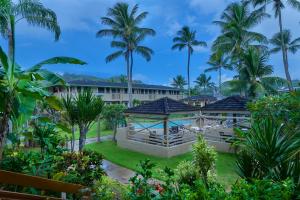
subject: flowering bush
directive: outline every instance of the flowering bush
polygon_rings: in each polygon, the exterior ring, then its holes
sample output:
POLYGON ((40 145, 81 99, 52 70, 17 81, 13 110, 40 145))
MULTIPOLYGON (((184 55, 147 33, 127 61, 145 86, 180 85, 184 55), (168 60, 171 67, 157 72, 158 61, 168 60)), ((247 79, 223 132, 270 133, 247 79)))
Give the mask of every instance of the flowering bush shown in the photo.
POLYGON ((85 151, 77 153, 73 152, 66 152, 57 158, 55 162, 55 168, 59 175, 59 179, 67 182, 80 184, 91 187, 94 185, 95 181, 99 180, 104 173, 103 169, 101 168, 103 157, 102 155, 96 152, 83 150, 85 151))

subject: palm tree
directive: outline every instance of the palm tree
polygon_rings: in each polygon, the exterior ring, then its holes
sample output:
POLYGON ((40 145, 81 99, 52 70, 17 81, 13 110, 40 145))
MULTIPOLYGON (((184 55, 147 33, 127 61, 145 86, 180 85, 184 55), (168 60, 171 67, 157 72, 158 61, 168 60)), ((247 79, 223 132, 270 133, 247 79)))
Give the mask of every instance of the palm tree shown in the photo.
POLYGON ((222 69, 232 70, 233 69, 232 66, 228 63, 229 59, 229 57, 224 55, 226 54, 225 53, 221 50, 219 49, 211 55, 209 60, 208 63, 211 67, 207 68, 204 72, 217 71, 219 72, 219 92, 221 95, 222 79, 222 69))
POLYGON ((201 89, 202 87, 205 92, 206 90, 206 89, 214 86, 214 84, 215 83, 211 82, 211 76, 208 76, 207 78, 206 74, 200 74, 199 78, 198 76, 196 80, 197 81, 194 81, 201 89))
POLYGON ((263 48, 267 42, 267 38, 262 34, 255 32, 251 31, 252 28, 256 26, 259 22, 268 16, 262 8, 252 11, 251 11, 249 7, 249 3, 244 1, 242 2, 238 2, 232 3, 226 8, 221 16, 221 21, 214 21, 214 24, 220 26, 222 34, 214 41, 212 48, 214 52, 220 49, 231 57, 232 63, 237 63, 237 67, 240 67, 241 63, 241 58, 244 51, 250 46, 257 46, 263 48))
POLYGON ((249 97, 255 98, 259 93, 267 94, 272 93, 277 93, 276 89, 272 86, 275 84, 283 84, 285 83, 284 79, 277 77, 271 77, 273 71, 273 67, 267 63, 269 56, 267 53, 261 51, 254 47, 250 47, 245 53, 243 57, 243 62, 242 66, 239 71, 240 76, 241 84, 246 82, 249 97))
POLYGON ((148 35, 155 35, 155 30, 148 28, 143 28, 139 27, 140 23, 148 16, 148 12, 143 12, 137 15, 138 9, 138 5, 134 6, 130 12, 128 3, 117 3, 113 8, 109 8, 107 13, 107 17, 101 17, 102 24, 106 25, 110 27, 110 29, 103 29, 97 32, 98 37, 108 36, 112 36, 113 40, 111 43, 111 47, 119 49, 117 51, 106 57, 106 62, 110 62, 122 56, 125 58, 127 71, 129 103, 129 107, 132 107, 132 83, 133 57, 133 53, 136 53, 140 55, 148 61, 150 61, 153 50, 148 47, 139 45, 148 35))
POLYGON ((11 60, 14 61, 15 53, 15 27, 20 21, 25 20, 31 25, 41 27, 47 29, 55 34, 55 40, 58 40, 60 36, 60 28, 58 24, 56 15, 51 9, 45 8, 39 0, 19 0, 16 4, 15 1, 9 0, 0 0, 0 33, 3 37, 8 39, 8 55, 11 60))
POLYGON ((76 114, 76 124, 78 125, 80 134, 79 141, 79 151, 82 151, 84 147, 87 133, 92 125, 99 116, 101 114, 102 110, 104 104, 101 98, 94 96, 91 90, 86 89, 81 92, 73 99, 75 107, 76 114))
POLYGON ((263 6, 263 8, 272 3, 273 5, 274 10, 275 14, 275 18, 278 18, 279 28, 280 31, 279 32, 281 39, 281 45, 284 68, 286 76, 286 78, 288 82, 288 86, 290 91, 293 90, 291 77, 289 72, 288 61, 287 52, 285 51, 284 34, 282 19, 282 9, 284 9, 286 5, 289 5, 294 8, 300 11, 300 2, 297 0, 251 0, 247 0, 251 2, 252 2, 254 6, 264 5, 263 6))
POLYGON ((181 30, 177 32, 177 36, 173 39, 174 44, 172 47, 173 51, 174 49, 178 49, 180 51, 185 48, 189 49, 188 50, 188 60, 187 67, 188 85, 188 91, 189 97, 191 93, 190 90, 190 58, 194 51, 194 47, 199 46, 205 47, 207 46, 206 42, 202 41, 198 41, 196 38, 196 31, 190 30, 191 29, 187 26, 184 26, 181 30))
POLYGON ((184 86, 187 85, 186 81, 182 75, 177 75, 177 76, 173 78, 173 81, 171 85, 174 87, 179 89, 183 91, 184 90, 184 86))
POLYGON ((300 37, 296 38, 297 39, 292 40, 292 35, 290 31, 288 30, 284 30, 281 36, 281 33, 277 33, 270 39, 270 43, 275 47, 269 51, 272 53, 276 53, 280 51, 282 51, 282 44, 284 44, 285 55, 286 57, 286 61, 285 61, 288 67, 289 67, 288 58, 288 52, 295 54, 300 48, 300 37), (283 37, 283 42, 281 41, 282 39, 283 37))

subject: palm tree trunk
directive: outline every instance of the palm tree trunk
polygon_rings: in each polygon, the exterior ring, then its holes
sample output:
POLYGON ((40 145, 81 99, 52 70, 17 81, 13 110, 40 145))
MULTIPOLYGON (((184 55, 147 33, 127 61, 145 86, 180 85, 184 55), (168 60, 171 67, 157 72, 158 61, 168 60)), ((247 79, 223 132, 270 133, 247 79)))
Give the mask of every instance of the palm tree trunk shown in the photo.
POLYGON ((15 57, 15 25, 14 16, 11 15, 10 18, 10 26, 8 32, 8 56, 12 62, 13 63, 14 63, 15 57))
POLYGON ((284 39, 283 33, 282 16, 281 10, 279 7, 278 11, 279 11, 278 13, 279 25, 281 37, 281 44, 283 60, 284 68, 288 85, 289 90, 291 91, 293 90, 291 76, 290 77, 288 62, 287 57, 286 53, 287 54, 285 50, 284 39))
POLYGON ((190 85, 190 59, 191 51, 189 47, 188 52, 188 60, 187 69, 188 83, 188 96, 191 96, 190 85))
POLYGON ((133 93, 132 84, 132 80, 133 64, 133 54, 131 50, 130 53, 130 60, 129 64, 130 62, 129 69, 129 84, 127 85, 131 86, 127 89, 129 89, 129 107, 132 107, 133 105, 133 93))
POLYGON ((221 79, 222 74, 221 70, 222 72, 222 68, 223 67, 219 66, 219 95, 221 95, 222 79, 221 81, 222 77, 221 79))
POLYGON ((127 56, 126 54, 127 71, 127 78, 128 90, 127 88, 128 92, 128 106, 129 108, 132 107, 132 89, 131 74, 131 68, 130 57, 129 59, 130 55, 130 51, 127 56))
POLYGON ((80 127, 80 131, 79 146, 79 150, 81 153, 83 149, 85 144, 87 129, 86 127, 80 127))

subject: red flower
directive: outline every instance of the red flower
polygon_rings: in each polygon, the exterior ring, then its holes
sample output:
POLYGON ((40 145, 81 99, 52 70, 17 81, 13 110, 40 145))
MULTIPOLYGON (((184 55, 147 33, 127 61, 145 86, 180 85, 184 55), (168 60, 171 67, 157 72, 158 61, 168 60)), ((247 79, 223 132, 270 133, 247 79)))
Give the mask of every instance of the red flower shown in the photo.
POLYGON ((143 191, 140 187, 137 191, 137 194, 142 194, 143 192, 143 191))
POLYGON ((164 190, 164 188, 160 186, 162 185, 158 184, 155 186, 155 190, 156 190, 160 193, 162 193, 164 190))

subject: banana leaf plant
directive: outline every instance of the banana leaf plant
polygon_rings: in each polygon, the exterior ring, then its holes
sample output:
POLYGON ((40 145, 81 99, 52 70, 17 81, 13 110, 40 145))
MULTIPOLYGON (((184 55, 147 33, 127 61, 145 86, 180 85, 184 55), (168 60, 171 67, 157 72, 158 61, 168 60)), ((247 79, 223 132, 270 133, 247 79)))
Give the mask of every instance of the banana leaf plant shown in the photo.
POLYGON ((22 125, 26 118, 32 116, 34 110, 36 106, 37 101, 43 101, 55 106, 56 101, 49 90, 50 87, 57 86, 61 86, 65 85, 64 80, 56 74, 42 68, 44 65, 65 64, 85 65, 86 63, 78 59, 69 57, 54 57, 41 62, 25 70, 24 70, 16 63, 11 61, 0 46, 0 160, 2 156, 3 147, 4 148, 10 121, 15 122, 19 122, 14 124, 19 126, 22 125))

